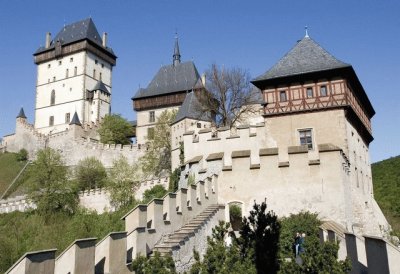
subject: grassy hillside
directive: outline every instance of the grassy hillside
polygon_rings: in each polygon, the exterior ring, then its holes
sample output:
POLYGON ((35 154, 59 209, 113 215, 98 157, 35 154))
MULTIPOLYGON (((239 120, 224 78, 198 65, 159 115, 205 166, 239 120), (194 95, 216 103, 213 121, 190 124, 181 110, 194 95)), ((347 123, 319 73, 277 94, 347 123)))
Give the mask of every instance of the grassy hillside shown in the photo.
POLYGON ((0 196, 1 196, 26 163, 25 161, 19 162, 17 159, 17 154, 11 153, 2 153, 4 154, 0 154, 0 196))
POLYGON ((374 194, 375 198, 380 206, 392 227, 396 235, 400 236, 400 166, 400 156, 397 156, 372 164, 372 173, 374 188, 374 194))

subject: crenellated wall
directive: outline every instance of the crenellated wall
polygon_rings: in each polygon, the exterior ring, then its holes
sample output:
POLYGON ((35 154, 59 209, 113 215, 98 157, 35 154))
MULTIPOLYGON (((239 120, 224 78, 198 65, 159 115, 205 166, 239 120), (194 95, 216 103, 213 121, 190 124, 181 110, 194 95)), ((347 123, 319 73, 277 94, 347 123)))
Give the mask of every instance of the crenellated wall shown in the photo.
MULTIPOLYGON (((112 232, 96 244, 96 239, 92 238, 76 240, 55 259, 54 255, 55 251, 51 252, 45 251, 32 252, 21 257, 6 273, 36 273, 37 269, 42 269, 42 273, 48 274, 61 273, 130 273, 129 268, 130 263, 138 254, 149 255, 157 243, 162 242, 163 237, 173 234, 179 229, 190 222, 195 216, 203 216, 208 208, 213 207, 212 214, 202 223, 196 223, 200 229, 195 230, 188 241, 192 250, 185 249, 185 243, 182 244, 182 252, 176 252, 171 254, 176 261, 182 262, 185 256, 190 256, 187 252, 193 252, 193 243, 206 242, 206 238, 215 224, 223 218, 223 214, 214 214, 221 208, 217 205, 218 199, 218 191, 217 176, 213 175, 204 181, 200 181, 186 189, 182 188, 175 193, 169 193, 161 199, 154 199, 146 205, 138 205, 130 211, 122 218, 125 222, 126 232, 112 232), (28 260, 32 254, 43 259, 28 260)), ((177 270, 181 272, 191 265, 186 262, 184 265, 178 263, 177 270)), ((202 255, 205 251, 205 244, 203 250, 197 249, 202 255)))
POLYGON ((27 123, 26 119, 21 118, 17 118, 16 125, 16 130, 15 134, 4 136, 2 144, 8 152, 17 152, 23 148, 28 151, 30 158, 33 158, 37 151, 48 146, 60 152, 67 166, 73 166, 77 165, 79 161, 87 157, 94 157, 101 161, 105 167, 111 167, 114 161, 122 156, 127 157, 129 164, 134 164, 144 152, 137 144, 127 145, 102 144, 98 142, 98 137, 96 132, 97 128, 97 124, 93 123, 82 126, 71 125, 64 131, 53 134, 45 135, 37 132, 31 124, 27 123))

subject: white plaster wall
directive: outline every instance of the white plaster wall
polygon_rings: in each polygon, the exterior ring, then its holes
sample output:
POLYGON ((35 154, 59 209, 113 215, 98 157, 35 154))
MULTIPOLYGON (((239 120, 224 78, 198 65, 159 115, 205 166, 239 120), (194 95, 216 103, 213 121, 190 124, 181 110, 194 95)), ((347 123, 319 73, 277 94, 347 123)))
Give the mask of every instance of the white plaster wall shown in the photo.
POLYGON ((74 243, 70 246, 57 257, 55 263, 55 269, 54 273, 58 274, 65 273, 75 274, 75 267, 76 247, 74 243))

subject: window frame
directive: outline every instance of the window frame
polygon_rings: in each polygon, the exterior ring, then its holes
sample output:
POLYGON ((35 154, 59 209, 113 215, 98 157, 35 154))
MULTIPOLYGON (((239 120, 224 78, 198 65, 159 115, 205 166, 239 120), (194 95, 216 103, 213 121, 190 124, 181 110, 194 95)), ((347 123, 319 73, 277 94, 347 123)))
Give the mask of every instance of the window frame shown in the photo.
POLYGON ((155 121, 155 111, 149 111, 149 123, 154 123, 155 121))
POLYGON ((70 112, 69 112, 65 114, 65 123, 68 124, 71 122, 70 112))
POLYGON ((326 85, 321 85, 320 88, 320 96, 324 96, 324 97, 328 95, 328 90, 326 85), (324 95, 322 91, 322 90, 324 90, 324 95))
POLYGON ((55 92, 54 88, 51 92, 51 94, 50 98, 51 96, 50 101, 50 106, 54 106, 55 104, 56 94, 55 96, 55 92))
POLYGON ((54 116, 49 116, 49 126, 54 126, 54 116))
POLYGON ((306 97, 309 98, 313 98, 314 96, 313 88, 311 87, 307 87, 306 90, 306 97))
POLYGON ((279 101, 282 102, 287 102, 287 95, 286 90, 281 90, 283 91, 279 91, 279 101), (283 96, 284 94, 284 98, 283 96))
POLYGON ((315 146, 315 140, 312 128, 300 128, 302 129, 297 129, 298 137, 299 142, 300 146, 305 145, 307 145, 309 151, 310 150, 314 150, 315 146))

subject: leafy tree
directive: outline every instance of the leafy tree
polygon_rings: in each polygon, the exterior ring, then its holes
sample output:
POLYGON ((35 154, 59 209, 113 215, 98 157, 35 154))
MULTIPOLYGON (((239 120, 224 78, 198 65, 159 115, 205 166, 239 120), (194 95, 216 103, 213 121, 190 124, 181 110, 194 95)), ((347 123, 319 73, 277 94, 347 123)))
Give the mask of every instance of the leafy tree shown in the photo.
POLYGON ((24 161, 28 160, 28 151, 25 149, 21 149, 17 154, 17 160, 20 161, 24 161))
POLYGON ((150 189, 146 190, 143 194, 143 198, 142 203, 146 204, 147 203, 151 201, 152 199, 157 198, 162 198, 167 192, 167 190, 161 185, 156 185, 150 189))
POLYGON ((208 247, 202 263, 200 260, 199 254, 194 251, 194 257, 196 261, 191 270, 190 274, 209 273, 227 274, 230 273, 238 274, 245 273, 257 273, 252 259, 253 254, 252 250, 248 250, 245 257, 241 252, 240 244, 235 240, 233 241, 231 246, 227 247, 224 240, 227 236, 230 224, 222 221, 212 231, 212 236, 207 238, 208 247))
POLYGON ((248 113, 254 113, 256 110, 253 105, 254 99, 251 92, 252 88, 250 81, 250 75, 245 70, 238 68, 227 69, 223 67, 221 68, 214 64, 212 64, 211 68, 206 71, 206 78, 207 80, 205 92, 199 94, 198 99, 200 103, 200 113, 208 112, 214 115, 218 126, 227 126, 232 127, 236 122, 240 122, 248 113))
POLYGON ((129 137, 133 135, 133 130, 131 124, 127 120, 123 118, 118 114, 112 114, 110 115, 106 115, 101 123, 100 127, 98 130, 100 137, 100 141, 103 143, 110 143, 121 144, 125 145, 126 144, 130 144, 130 140, 129 137))
POLYGON ((178 190, 180 177, 181 171, 182 170, 178 167, 172 172, 169 178, 169 191, 174 192, 176 192, 178 190))
POLYGON ((267 206, 265 201, 260 204, 254 203, 253 210, 251 210, 248 218, 244 217, 242 228, 240 232, 241 236, 241 245, 242 253, 245 257, 250 250, 254 250, 254 263, 258 273, 277 273, 279 266, 278 259, 279 239, 281 226, 276 215, 272 211, 266 212, 267 206))
POLYGON ((145 155, 141 157, 140 161, 144 175, 149 176, 159 176, 162 172, 166 172, 171 173, 171 130, 170 125, 174 120, 176 115, 176 111, 164 110, 160 115, 157 120, 156 124, 154 128, 154 133, 147 137, 147 141, 146 146, 147 150, 145 155))
POLYGON ((105 185, 107 177, 107 173, 102 163, 94 157, 90 157, 80 160, 76 168, 76 179, 78 183, 80 189, 91 189, 97 187, 102 187, 105 185))
POLYGON ((112 168, 110 172, 110 179, 108 185, 110 192, 111 203, 118 209, 131 205, 135 200, 135 193, 138 188, 140 184, 137 177, 138 171, 137 166, 131 166, 125 157, 121 157, 113 162, 112 168))
POLYGON ((37 159, 33 162, 32 173, 32 183, 30 189, 29 198, 36 204, 38 211, 45 213, 50 213, 60 211, 71 213, 75 212, 78 204, 78 197, 76 188, 72 182, 68 181, 67 176, 67 169, 63 162, 59 153, 51 148, 46 148, 37 152, 37 159))
POLYGON ((174 262, 171 256, 167 256, 161 257, 159 253, 155 251, 154 257, 148 258, 144 256, 138 256, 132 263, 131 269, 137 274, 143 274, 147 273, 158 274, 171 274, 176 273, 175 266, 174 262))

